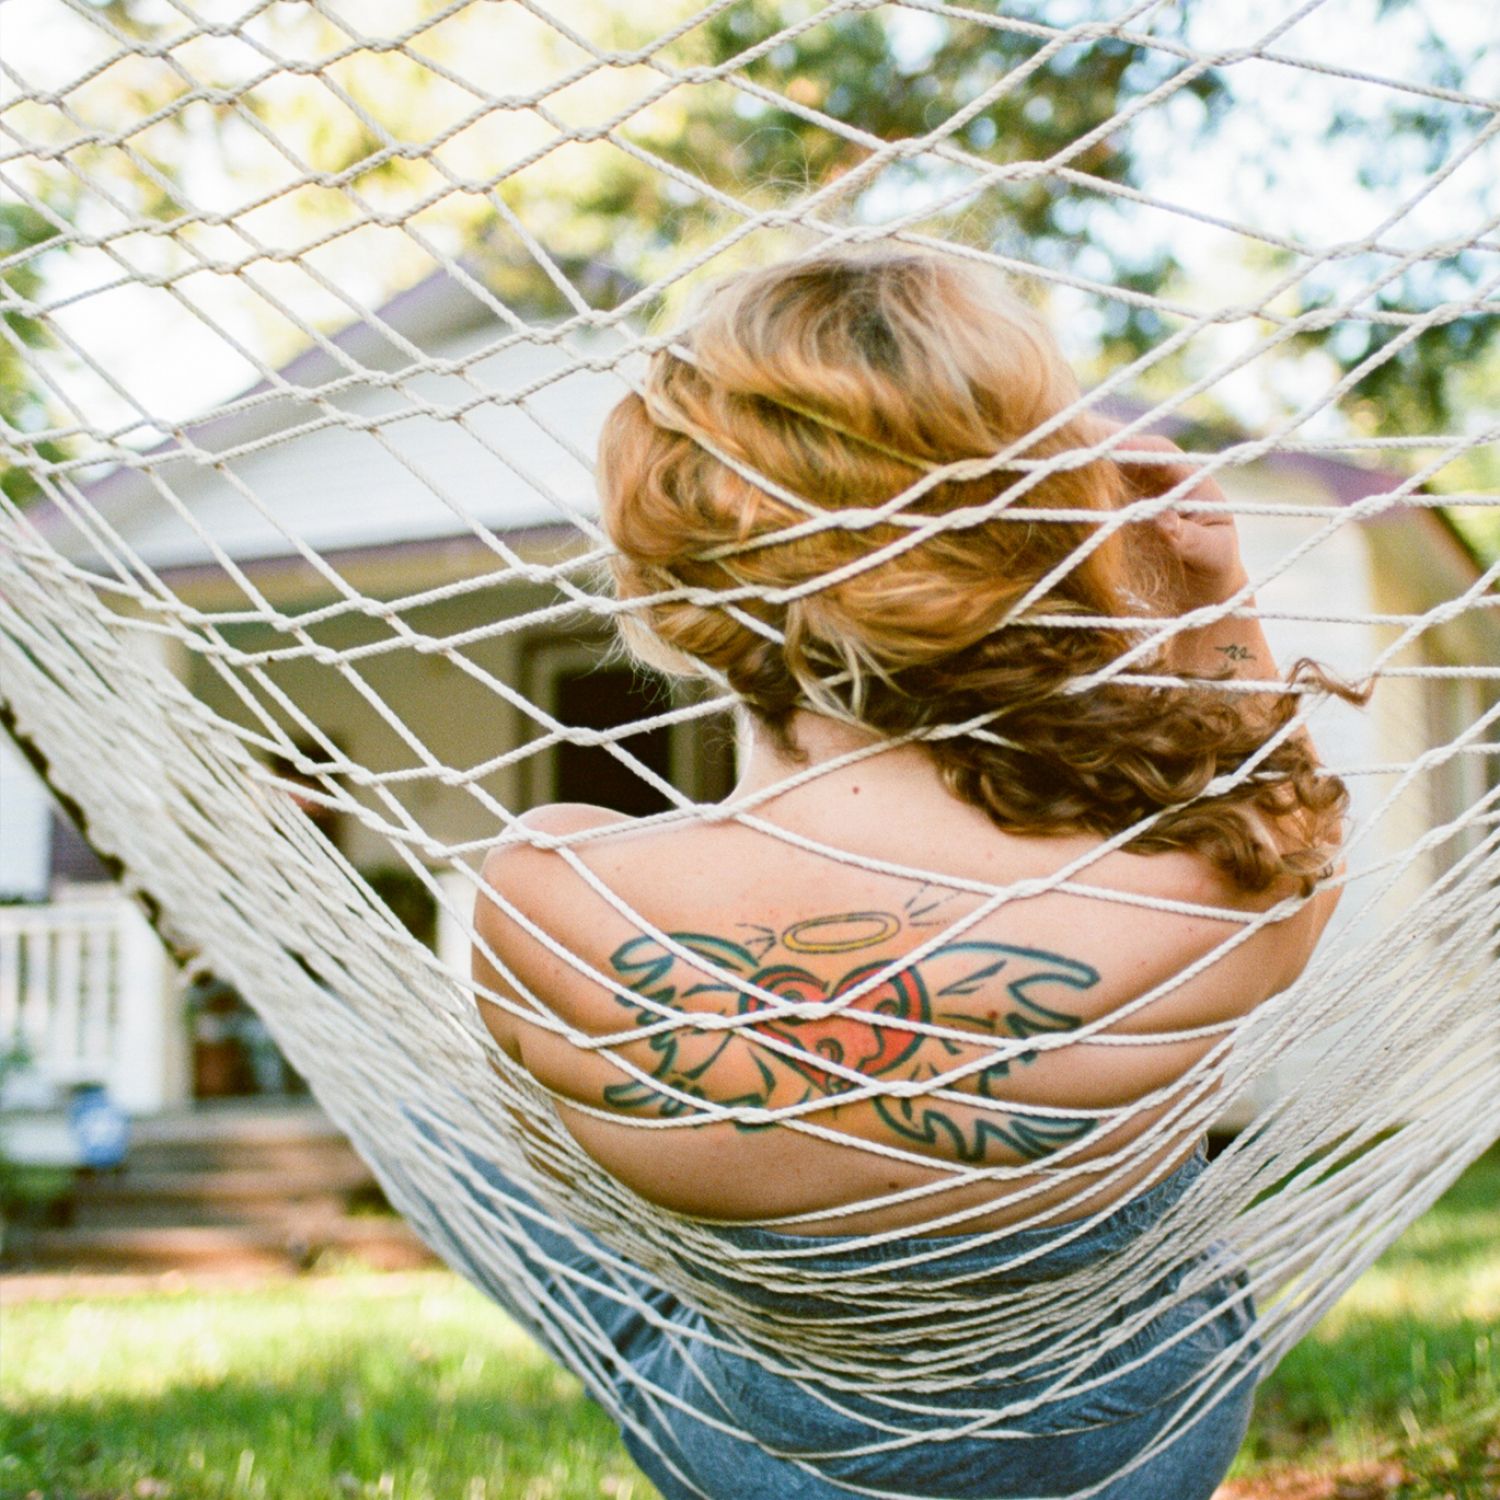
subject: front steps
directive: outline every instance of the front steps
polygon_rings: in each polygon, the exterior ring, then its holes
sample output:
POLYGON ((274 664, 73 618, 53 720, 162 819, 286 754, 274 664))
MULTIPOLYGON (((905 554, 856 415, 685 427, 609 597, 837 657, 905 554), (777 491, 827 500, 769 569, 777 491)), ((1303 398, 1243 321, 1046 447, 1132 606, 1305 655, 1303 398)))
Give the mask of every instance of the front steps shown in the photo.
POLYGON ((371 1172, 314 1103, 299 1101, 234 1101, 135 1122, 129 1159, 122 1171, 80 1176, 66 1226, 17 1231, 9 1248, 13 1270, 95 1273, 247 1275, 296 1272, 338 1255, 378 1269, 405 1269, 435 1263, 432 1256, 398 1216, 375 1210, 381 1201, 371 1172))

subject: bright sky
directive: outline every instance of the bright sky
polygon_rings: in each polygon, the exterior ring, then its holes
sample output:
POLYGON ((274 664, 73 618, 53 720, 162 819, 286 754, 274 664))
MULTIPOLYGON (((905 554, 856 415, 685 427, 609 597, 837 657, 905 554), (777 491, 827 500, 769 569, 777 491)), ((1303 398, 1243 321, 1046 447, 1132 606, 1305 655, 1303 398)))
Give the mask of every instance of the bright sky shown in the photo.
MULTIPOLYGON (((1142 118, 1133 142, 1152 196, 1324 245, 1358 241, 1379 229, 1384 243, 1399 248, 1488 234, 1491 248, 1500 243, 1492 224, 1500 178, 1500 135, 1388 227, 1384 223, 1422 181, 1416 162, 1406 163, 1400 191, 1357 182, 1354 144, 1330 139, 1327 126, 1340 108, 1378 121, 1402 102, 1394 91, 1249 59, 1229 69, 1237 105, 1217 135, 1199 137, 1195 101, 1181 94, 1142 118), (1275 182, 1267 184, 1258 165, 1269 157, 1276 161, 1275 182)), ((59 328, 112 377, 116 388, 70 361, 50 361, 67 391, 96 425, 131 421, 126 393, 158 419, 194 415, 252 382, 254 368, 229 348, 231 338, 261 358, 281 361, 299 344, 298 336, 230 277, 199 275, 179 284, 177 295, 140 285, 94 293, 122 273, 101 251, 51 258, 50 294, 80 299, 56 317, 59 328), (179 296, 220 321, 225 334, 214 333, 192 315, 179 296)), ((1424 76, 1417 47, 1425 22, 1465 53, 1500 42, 1500 12, 1484 0, 1422 0, 1375 23, 1377 0, 1322 0, 1271 44, 1285 54, 1399 79, 1424 76)), ((7 0, 0 9, 5 65, 34 89, 57 86, 108 55, 110 45, 59 0, 7 0)), ((1193 277, 1185 299, 1200 307, 1232 306, 1260 295, 1270 273, 1245 259, 1246 240, 1212 226, 1144 209, 1106 231, 1123 236, 1167 236, 1193 277)), ((394 232, 371 232, 319 251, 318 264, 358 301, 372 304, 425 271, 424 257, 394 232)), ((1273 391, 1264 361, 1223 379, 1215 391, 1248 424, 1267 421, 1277 405, 1326 387, 1330 366, 1314 360, 1278 366, 1273 391)), ((1264 0, 1258 5, 1195 6, 1189 36, 1202 49, 1241 47, 1274 30, 1308 0, 1264 0)), ((248 174, 225 173, 227 145, 204 108, 197 109, 183 167, 190 195, 199 204, 227 206, 243 195, 248 174)), ((1097 0, 1040 0, 1026 11, 1057 25, 1136 13, 1132 26, 1149 30, 1170 7, 1097 0)), ((254 274, 306 318, 336 327, 351 316, 292 267, 268 267, 254 274)), ((1055 301, 1062 331, 1077 355, 1087 352, 1100 307, 1089 297, 1065 294, 1055 301)), ((547 39, 531 36, 504 47, 511 71, 495 64, 489 86, 499 93, 516 86, 547 48, 547 39)), ((406 25, 422 7, 396 0, 343 7, 367 34, 406 25)), ((306 209, 282 205, 261 212, 255 226, 267 244, 294 242, 308 231, 306 209)), ((1259 330, 1250 321, 1215 331, 1198 344, 1197 359, 1217 365, 1253 340, 1259 330)), ((890 10, 901 48, 919 58, 939 22, 927 13, 890 10)), ((1462 86, 1474 95, 1500 97, 1500 44, 1491 46, 1462 86)), ((119 247, 140 270, 167 270, 174 261, 160 241, 139 236, 119 247)), ((224 42, 192 56, 232 70, 264 66, 224 42)), ((244 240, 226 227, 197 240, 210 255, 243 254, 244 240)), ((607 19, 608 1, 566 7, 570 24, 607 19)), ((1108 279, 1108 257, 1084 253, 1075 268, 1082 275, 1108 279)), ((1500 274, 1500 250, 1482 254, 1482 274, 1500 274)), ((209 3, 200 8, 216 20, 234 14, 235 6, 209 3)), ((888 207, 876 194, 867 209, 878 216, 888 207)), ((474 14, 486 22, 498 12, 483 5, 474 14)), ((0 100, 14 98, 15 83, 4 82, 0 100)), ((478 140, 475 152, 499 149, 494 141, 478 140)), ((93 86, 102 92, 113 75, 107 71, 93 86)), ((244 161, 264 146, 251 140, 244 161)), ((130 440, 152 436, 142 424, 130 440)), ((1469 113, 1475 132, 1484 117, 1469 113)))

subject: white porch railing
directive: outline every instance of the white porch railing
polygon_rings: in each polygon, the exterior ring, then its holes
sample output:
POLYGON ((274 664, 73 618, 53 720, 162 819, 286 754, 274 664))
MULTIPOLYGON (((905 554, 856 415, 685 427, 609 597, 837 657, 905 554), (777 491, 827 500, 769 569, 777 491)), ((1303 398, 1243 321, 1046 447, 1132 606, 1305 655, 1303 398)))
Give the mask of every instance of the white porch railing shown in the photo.
POLYGON ((121 894, 49 904, 0 907, 0 1050, 21 1044, 34 1065, 57 1086, 91 1081, 104 1084, 118 1104, 134 1113, 153 1112, 177 1100, 174 1062, 181 1045, 173 1030, 182 1022, 169 1008, 169 959, 135 902, 121 894))

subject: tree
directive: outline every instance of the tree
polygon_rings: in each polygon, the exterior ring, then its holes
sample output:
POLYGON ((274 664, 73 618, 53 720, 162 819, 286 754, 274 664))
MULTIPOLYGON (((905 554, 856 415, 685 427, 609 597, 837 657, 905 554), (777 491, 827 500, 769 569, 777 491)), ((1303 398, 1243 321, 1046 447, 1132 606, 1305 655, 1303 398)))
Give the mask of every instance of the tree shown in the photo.
MULTIPOLYGON (((56 246, 59 230, 39 213, 23 204, 0 203, 0 265, 11 262, 0 274, 0 406, 0 449, 8 453, 29 445, 43 462, 59 462, 67 456, 66 446, 56 438, 28 437, 48 425, 48 406, 45 392, 35 375, 26 352, 48 347, 46 326, 23 307, 40 293, 43 283, 42 255, 56 246)), ((38 494, 39 485, 29 468, 9 463, 0 468, 0 492, 17 504, 26 503, 38 494)))
MULTIPOLYGON (((819 5, 812 0, 745 0, 690 24, 697 0, 628 8, 615 0, 574 0, 551 27, 536 9, 475 3, 449 15, 431 0, 392 0, 373 45, 329 8, 267 7, 248 16, 236 48, 160 0, 111 0, 87 17, 67 6, 68 24, 114 64, 91 68, 88 45, 64 48, 83 84, 36 126, 39 141, 77 138, 63 171, 40 160, 31 168, 30 198, 50 194, 80 230, 121 244, 131 221, 156 225, 150 270, 185 287, 201 265, 260 310, 262 363, 274 362, 305 340, 302 324, 338 324, 429 267, 433 254, 477 257, 500 296, 565 313, 570 300, 536 262, 535 246, 599 307, 702 258, 714 270, 770 249, 778 229, 743 239, 744 214, 814 204, 819 220, 844 227, 911 219, 910 228, 998 253, 1048 279, 1081 282, 1097 371, 1158 348, 1182 323, 1149 299, 1212 305, 1219 292, 1181 250, 1178 219, 1144 212, 1130 195, 1167 193, 1174 156, 1214 151, 1244 170, 1242 217, 1282 230, 1302 206, 1283 178, 1306 140, 1307 118, 1279 133, 1266 76, 1194 60, 1215 44, 1197 7, 1156 7, 1149 36, 1123 30, 1059 43, 1053 30, 1095 17, 1085 0, 1048 0, 991 14, 819 5), (875 154, 959 120, 921 156, 875 154), (1267 123, 1250 148, 1235 132, 1253 115, 1267 123), (265 75, 275 57, 299 59, 298 69, 265 75), (152 42, 150 52, 125 55, 133 37, 152 42), (107 209, 81 182, 108 186, 107 209), (652 47, 677 22, 682 35, 652 47)), ((1350 428, 1382 434, 1446 430, 1460 418, 1466 370, 1484 361, 1500 322, 1479 308, 1448 315, 1408 342, 1403 320, 1473 297, 1488 251, 1461 247, 1414 262, 1333 325, 1312 323, 1279 346, 1278 361, 1312 360, 1332 378, 1369 364, 1342 407, 1350 428)), ((1374 90, 1349 103, 1323 76, 1282 68, 1274 87, 1304 86, 1341 171, 1373 198, 1411 187, 1452 159, 1478 127, 1463 81, 1485 58, 1481 42, 1447 34, 1412 0, 1369 0, 1372 17, 1416 48, 1408 75, 1434 92, 1374 90)), ((1391 265, 1386 249, 1328 258, 1250 239, 1235 242, 1240 273, 1259 286, 1290 277, 1274 313, 1293 319, 1329 306, 1391 265)), ((36 240, 10 273, 37 278, 42 248, 68 236, 36 240)), ((1188 353, 1157 365, 1164 386, 1195 372, 1188 353)), ((1235 37, 1258 34, 1247 13, 1235 37)))

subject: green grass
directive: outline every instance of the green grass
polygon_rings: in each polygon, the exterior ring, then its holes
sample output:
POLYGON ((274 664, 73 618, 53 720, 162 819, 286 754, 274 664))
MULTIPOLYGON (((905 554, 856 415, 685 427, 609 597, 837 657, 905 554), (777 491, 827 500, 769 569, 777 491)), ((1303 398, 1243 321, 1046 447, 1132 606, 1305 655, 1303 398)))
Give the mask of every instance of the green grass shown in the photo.
POLYGON ((606 1417, 532 1342, 483 1298, 447 1272, 386 1277, 351 1273, 242 1293, 160 1295, 9 1307, 3 1317, 4 1410, 0 1410, 0 1498, 22 1500, 34 1490, 51 1500, 157 1497, 161 1500, 322 1500, 473 1500, 654 1499, 656 1492, 635 1470, 606 1417))
POLYGON ((1500 1495, 1500 1148, 1477 1161, 1426 1216, 1363 1276, 1313 1332, 1289 1354, 1259 1393, 1254 1426, 1232 1472, 1245 1477, 1291 1466, 1318 1467, 1388 1460, 1407 1471, 1400 1500, 1489 1500, 1500 1495))
MULTIPOLYGON (((655 1500, 600 1411, 492 1306, 445 1272, 387 1277, 349 1272, 242 1292, 153 1294, 130 1298, 23 1304, 6 1309, 0 1329, 0 1500, 252 1500, 595 1500, 655 1500)), ((1480 1500, 1500 1492, 1500 1155, 1492 1151, 1362 1280, 1262 1389, 1254 1428, 1234 1472, 1247 1479, 1382 1458, 1398 1465, 1407 1478, 1396 1489, 1347 1493, 1480 1500)))

